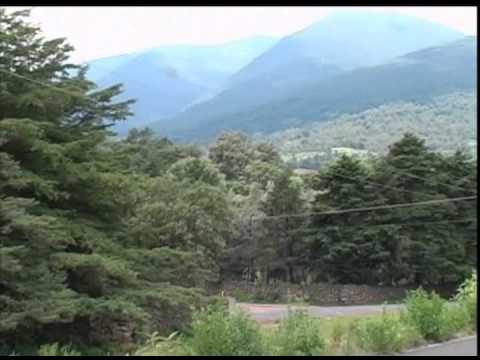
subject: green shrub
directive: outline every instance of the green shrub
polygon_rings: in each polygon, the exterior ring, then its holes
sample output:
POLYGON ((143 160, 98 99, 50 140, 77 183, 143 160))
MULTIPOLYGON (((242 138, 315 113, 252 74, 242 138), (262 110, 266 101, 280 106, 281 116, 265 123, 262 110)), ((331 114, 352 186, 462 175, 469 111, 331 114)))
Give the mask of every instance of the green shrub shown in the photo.
POLYGON ((277 330, 274 334, 272 346, 272 351, 274 355, 283 356, 312 356, 321 355, 325 350, 325 342, 322 336, 320 323, 319 319, 314 319, 307 314, 301 311, 289 312, 288 317, 281 321, 277 330))
POLYGON ((192 325, 192 336, 190 340, 191 348, 195 355, 212 356, 246 356, 263 355, 264 351, 263 343, 260 331, 258 325, 246 315, 241 312, 228 313, 225 308, 216 306, 210 306, 202 311, 195 313, 192 325))
POLYGON ((329 339, 330 345, 331 347, 336 348, 340 348, 342 344, 348 329, 348 324, 344 321, 346 320, 340 319, 341 320, 336 319, 333 323, 329 339))
POLYGON ((399 316, 394 314, 387 314, 384 312, 382 316, 365 320, 361 324, 359 332, 359 341, 360 345, 365 351, 374 353, 389 354, 400 351, 413 344, 420 335, 416 333, 415 329, 403 322, 399 316))
POLYGON ((145 343, 145 344, 136 350, 133 355, 136 356, 167 356, 188 355, 188 351, 182 338, 177 331, 173 333, 170 336, 166 337, 159 336, 157 332, 154 332, 149 338, 145 343))
POLYGON ((477 275, 475 271, 474 271, 471 277, 465 280, 465 281, 461 286, 455 298, 455 302, 456 302, 465 308, 468 314, 469 318, 469 323, 472 327, 476 329, 477 313, 477 275))
POLYGON ((333 319, 331 330, 329 336, 329 340, 328 353, 338 355, 351 355, 359 352, 358 344, 359 322, 358 318, 352 320, 343 318, 333 319))
POLYGON ((37 355, 40 356, 81 356, 81 353, 72 349, 70 345, 61 346, 57 343, 52 343, 54 344, 46 344, 41 346, 38 351, 37 355))
POLYGON ((443 313, 445 309, 447 302, 434 292, 428 293, 424 290, 420 288, 420 289, 410 292, 406 299, 406 303, 405 303, 407 311, 406 318, 407 322, 415 327, 424 339, 429 340, 441 340, 443 337, 445 332, 444 328, 445 322, 443 313))
POLYGON ((469 322, 470 318, 468 310, 462 304, 454 302, 447 305, 442 314, 441 339, 446 339, 450 338, 462 331, 466 330, 470 327, 469 322))

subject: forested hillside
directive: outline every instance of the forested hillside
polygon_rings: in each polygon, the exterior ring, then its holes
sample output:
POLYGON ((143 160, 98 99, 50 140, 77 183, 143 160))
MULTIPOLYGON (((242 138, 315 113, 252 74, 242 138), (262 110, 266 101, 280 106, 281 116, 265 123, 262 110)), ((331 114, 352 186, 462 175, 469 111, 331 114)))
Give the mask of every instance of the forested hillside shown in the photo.
POLYGON ((477 136, 476 116, 477 118, 476 93, 456 93, 435 98, 430 102, 422 104, 408 102, 394 103, 379 106, 360 113, 341 115, 327 122, 313 123, 303 127, 290 129, 274 133, 268 137, 292 166, 297 167, 317 168, 333 160, 332 149, 340 147, 350 148, 354 150, 367 151, 372 155, 386 153, 390 145, 400 139, 403 133, 410 131, 425 139, 427 146, 434 151, 452 153, 461 148, 471 154, 476 152, 477 136))
POLYGON ((469 37, 458 41, 408 54, 393 60, 386 64, 343 72, 337 75, 304 87, 288 95, 256 107, 244 108, 236 112, 204 116, 198 107, 199 114, 187 112, 177 118, 179 127, 182 123, 180 117, 190 116, 189 125, 172 132, 176 136, 190 140, 209 139, 222 130, 233 129, 245 131, 249 133, 269 133, 314 122, 324 121, 345 113, 355 113, 385 104, 401 101, 422 103, 429 102, 434 97, 460 91, 472 91, 476 85, 476 38, 469 37))
POLYGON ((86 78, 86 68, 69 62, 73 48, 63 39, 44 39, 41 30, 28 22, 29 11, 8 13, 0 7, 0 350, 1 354, 38 354, 39 347, 46 344, 66 345, 84 354, 123 354, 133 351, 153 334, 189 333, 192 328, 192 312, 211 302, 225 301, 217 296, 224 280, 319 282, 403 286, 428 286, 457 285, 476 268, 476 218, 477 164, 461 151, 446 155, 429 149, 421 138, 409 132, 394 140, 385 154, 367 162, 346 155, 310 177, 296 175, 282 159, 272 142, 256 141, 241 132, 221 133, 210 145, 206 154, 194 145, 178 144, 147 129, 130 131, 125 138, 116 138, 111 126, 129 117, 133 101, 114 101, 123 92, 120 84, 103 88, 86 78))

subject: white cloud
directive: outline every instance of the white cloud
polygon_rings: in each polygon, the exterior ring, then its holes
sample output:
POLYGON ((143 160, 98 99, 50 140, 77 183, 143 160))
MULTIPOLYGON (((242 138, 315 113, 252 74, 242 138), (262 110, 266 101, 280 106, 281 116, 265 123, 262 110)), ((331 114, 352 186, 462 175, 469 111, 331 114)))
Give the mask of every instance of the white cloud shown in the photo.
MULTIPOLYGON (((281 37, 302 29, 320 19, 332 10, 339 10, 339 7, 237 7, 233 6, 215 7, 132 7, 34 7, 31 18, 32 22, 39 24, 47 37, 65 37, 76 49, 72 60, 79 61, 125 53, 162 45, 183 43, 202 44, 215 44, 257 35, 267 35, 281 37)), ((470 35, 476 35, 476 7, 456 7, 359 7, 351 8, 341 7, 341 9, 359 9, 371 11, 383 11, 394 12, 416 16, 451 27, 470 35)))

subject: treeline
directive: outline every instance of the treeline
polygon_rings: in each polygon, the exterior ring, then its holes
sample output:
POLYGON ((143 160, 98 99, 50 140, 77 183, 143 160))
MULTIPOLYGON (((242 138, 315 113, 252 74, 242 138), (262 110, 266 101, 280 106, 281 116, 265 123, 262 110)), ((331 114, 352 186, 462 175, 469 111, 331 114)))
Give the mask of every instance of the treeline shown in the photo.
POLYGON ((134 130, 123 140, 116 139, 109 126, 126 118, 132 101, 114 101, 121 92, 120 84, 102 90, 85 78, 85 68, 67 62, 72 48, 61 39, 43 40, 39 29, 25 21, 28 11, 9 14, 0 10, 0 212, 0 346, 7 352, 27 352, 43 343, 72 343, 86 354, 113 344, 134 344, 153 332, 165 333, 184 328, 190 323, 191 311, 211 301, 206 290, 231 277, 260 281, 283 279, 295 282, 329 280, 334 282, 436 284, 460 281, 476 262, 476 200, 444 203, 440 205, 311 216, 283 217, 327 210, 353 208, 470 196, 476 192, 476 165, 461 153, 449 157, 429 151, 420 139, 410 134, 392 146, 386 157, 367 163, 346 157, 310 179, 297 176, 285 165, 272 144, 254 141, 241 133, 226 133, 219 137, 206 154, 194 146, 178 145, 147 130, 134 130), (415 178, 402 175, 404 170, 415 178))
MULTIPOLYGON (((476 262, 476 198, 442 204, 442 200, 476 196, 476 165, 461 151, 449 156, 429 151, 422 140, 411 134, 406 134, 401 140, 393 144, 385 156, 369 161, 361 161, 352 157, 344 156, 314 176, 301 178, 274 160, 261 163, 253 157, 231 181, 242 184, 245 194, 236 196, 242 199, 237 207, 241 210, 234 222, 240 233, 230 238, 223 267, 224 275, 259 281, 278 279, 295 282, 326 281, 363 284, 408 285, 443 284, 460 281, 476 262), (376 210, 354 211, 379 206, 383 208, 376 210), (394 204, 412 204, 407 207, 395 208, 394 204), (255 179, 252 174, 263 174, 255 179)), ((213 159, 222 167, 242 164, 233 155, 245 157, 248 140, 243 138, 244 145, 239 146, 241 135, 233 134, 220 137, 212 148, 213 159), (223 155, 217 154, 220 147, 223 155)))

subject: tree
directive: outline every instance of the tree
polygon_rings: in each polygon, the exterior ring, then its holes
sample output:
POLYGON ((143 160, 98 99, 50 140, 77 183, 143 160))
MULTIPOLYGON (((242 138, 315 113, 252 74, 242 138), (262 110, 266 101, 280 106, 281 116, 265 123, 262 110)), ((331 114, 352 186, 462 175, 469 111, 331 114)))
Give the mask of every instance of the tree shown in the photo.
POLYGON ((239 179, 243 176, 244 171, 250 160, 251 156, 251 143, 249 139, 245 134, 236 132, 232 132, 228 133, 224 133, 219 136, 209 150, 209 159, 215 163, 223 174, 225 174, 227 180, 239 179))
MULTIPOLYGON (((312 216, 312 233, 311 237, 312 247, 312 257, 315 273, 323 275, 324 280, 332 280, 340 282, 367 283, 377 284, 381 280, 382 263, 389 255, 382 240, 386 233, 380 234, 373 227, 377 221, 375 214, 356 212, 312 216), (330 278, 325 278, 326 273, 330 278)), ((378 190, 372 184, 370 179, 371 174, 365 165, 358 159, 344 155, 340 159, 319 173, 314 183, 315 189, 319 192, 314 202, 314 212, 323 212, 331 210, 352 209, 382 204, 383 200, 378 194, 378 190)))
POLYGON ((291 170, 283 169, 268 186, 266 195, 261 207, 262 211, 267 215, 267 218, 261 220, 261 225, 265 228, 267 232, 258 244, 257 252, 259 253, 257 261, 259 268, 266 273, 266 279, 272 278, 282 278, 287 281, 300 281, 303 275, 295 271, 300 265, 304 265, 306 260, 305 247, 302 241, 302 235, 299 231, 305 220, 301 218, 291 218, 286 215, 294 215, 302 212, 307 207, 302 196, 303 184, 300 178, 294 176, 291 170))
MULTIPOLYGON (((195 282, 180 283, 176 286, 166 283, 168 276, 152 277, 152 269, 144 263, 149 246, 131 248, 124 234, 128 233, 128 219, 139 216, 154 182, 146 173, 153 172, 149 164, 132 175, 131 147, 146 147, 153 142, 159 147, 170 146, 167 141, 154 142, 148 132, 133 134, 125 143, 109 142, 109 126, 127 117, 132 101, 114 102, 113 98, 121 93, 121 86, 117 85, 101 90, 85 78, 86 69, 67 63, 72 48, 61 39, 47 41, 42 38, 40 29, 27 23, 28 11, 8 13, 0 8, 0 167, 0 345, 13 346, 20 343, 69 342, 91 345, 104 345, 111 342, 132 342, 145 331, 170 331, 187 323, 191 305, 203 300, 199 291, 191 288, 195 282)), ((189 207, 182 205, 188 212, 189 227, 195 226, 196 241, 212 252, 210 244, 219 242, 218 236, 211 238, 210 223, 194 224, 194 219, 202 210, 214 208, 220 195, 205 185, 200 185, 184 194, 184 201, 193 205, 189 207)), ((157 263, 172 271, 185 269, 203 261, 190 253, 180 253, 174 248, 160 251, 157 263), (172 265, 164 258, 181 259, 172 265)), ((179 158, 177 154, 168 166, 179 158)))

